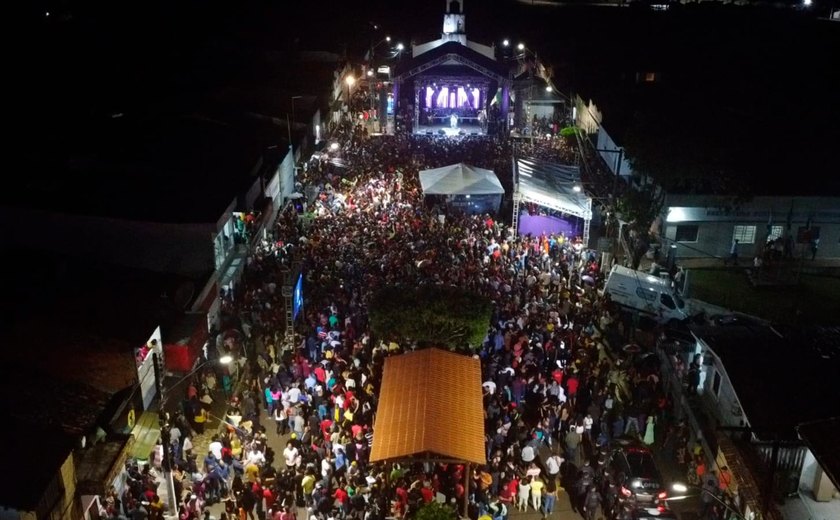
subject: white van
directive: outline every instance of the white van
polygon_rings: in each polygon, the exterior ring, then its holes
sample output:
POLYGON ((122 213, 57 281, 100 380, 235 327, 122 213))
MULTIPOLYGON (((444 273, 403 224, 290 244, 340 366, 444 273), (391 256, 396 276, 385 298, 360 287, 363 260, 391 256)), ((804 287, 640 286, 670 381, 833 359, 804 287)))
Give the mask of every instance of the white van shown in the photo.
POLYGON ((604 293, 609 293, 612 301, 624 307, 638 311, 651 317, 659 323, 667 323, 674 320, 681 321, 687 318, 685 303, 683 299, 671 289, 670 281, 641 271, 636 271, 620 265, 615 265, 609 275, 604 289, 604 293))

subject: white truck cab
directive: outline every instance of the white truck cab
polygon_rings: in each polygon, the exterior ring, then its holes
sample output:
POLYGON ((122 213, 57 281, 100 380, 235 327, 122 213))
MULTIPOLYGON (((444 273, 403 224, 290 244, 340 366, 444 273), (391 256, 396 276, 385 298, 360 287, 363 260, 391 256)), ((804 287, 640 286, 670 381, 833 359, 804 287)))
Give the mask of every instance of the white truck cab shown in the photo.
POLYGON ((640 271, 636 271, 620 265, 615 265, 611 270, 604 288, 604 292, 609 294, 612 301, 622 306, 649 316, 660 323, 667 323, 675 320, 681 321, 687 318, 685 303, 683 299, 673 291, 669 280, 656 277, 650 274, 640 271))

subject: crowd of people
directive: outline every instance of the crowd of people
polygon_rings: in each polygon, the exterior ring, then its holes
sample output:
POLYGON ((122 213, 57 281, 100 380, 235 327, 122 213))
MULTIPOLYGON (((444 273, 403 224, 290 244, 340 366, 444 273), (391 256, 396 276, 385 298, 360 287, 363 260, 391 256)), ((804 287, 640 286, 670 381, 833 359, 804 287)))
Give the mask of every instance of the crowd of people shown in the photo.
MULTIPOLYGON (((570 236, 517 236, 511 228, 491 216, 455 214, 424 202, 417 171, 461 161, 509 173, 511 148, 507 142, 485 137, 442 138, 406 135, 371 137, 347 122, 334 132, 345 167, 336 171, 326 153, 306 164, 301 182, 314 196, 302 206, 287 205, 247 263, 243 281, 225 308, 226 316, 243 328, 247 354, 239 392, 232 397, 228 425, 212 442, 208 453, 194 453, 184 442, 195 425, 176 417, 170 448, 182 519, 204 518, 208 504, 223 502, 223 518, 291 520, 301 511, 314 518, 377 520, 390 516, 410 519, 422 505, 437 501, 457 509, 467 498, 470 518, 505 519, 514 508, 552 515, 558 495, 567 492, 574 509, 590 520, 600 511, 616 519, 627 515, 606 462, 611 438, 629 436, 649 445, 656 442, 655 429, 667 412, 667 399, 655 371, 638 369, 631 358, 620 362, 606 345, 621 345, 631 326, 626 317, 596 290, 602 273, 595 254, 570 236), (369 297, 379 287, 397 283, 457 285, 493 299, 495 308, 484 344, 451 346, 462 353, 481 356, 483 375, 487 464, 465 475, 465 465, 422 462, 388 465, 370 462, 377 397, 385 358, 417 347, 410 339, 375 338, 366 319, 369 297), (307 302, 295 342, 286 341, 281 287, 295 265, 300 265, 306 281, 307 302), (276 455, 265 440, 268 427, 289 439, 282 453, 276 455)), ((202 395, 209 383, 203 379, 195 394, 202 395)))

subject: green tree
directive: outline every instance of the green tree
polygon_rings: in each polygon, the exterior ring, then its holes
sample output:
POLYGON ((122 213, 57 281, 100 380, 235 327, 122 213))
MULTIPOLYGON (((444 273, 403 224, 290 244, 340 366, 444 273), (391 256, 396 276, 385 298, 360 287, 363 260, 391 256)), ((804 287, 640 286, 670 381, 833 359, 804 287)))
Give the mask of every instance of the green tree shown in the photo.
POLYGON ((415 520, 456 520, 458 516, 456 512, 449 506, 433 501, 419 508, 415 516, 415 520))
POLYGON ((492 310, 492 303, 488 298, 457 287, 432 285, 417 287, 410 287, 398 285, 385 287, 374 294, 369 309, 369 317, 372 331, 383 339, 388 339, 417 341, 422 344, 452 348, 480 345, 486 335, 489 326, 492 310))

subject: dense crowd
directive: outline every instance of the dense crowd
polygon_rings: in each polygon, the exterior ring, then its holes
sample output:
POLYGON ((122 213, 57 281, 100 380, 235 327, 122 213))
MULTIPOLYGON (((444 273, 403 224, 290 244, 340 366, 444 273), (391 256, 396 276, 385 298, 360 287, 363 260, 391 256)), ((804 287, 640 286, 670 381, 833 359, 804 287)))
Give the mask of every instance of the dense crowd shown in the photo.
MULTIPOLYGON (((573 508, 591 520, 599 510, 619 518, 629 513, 620 508, 616 476, 607 471, 606 450, 611 437, 629 436, 651 445, 668 406, 655 370, 643 370, 632 363, 616 364, 604 343, 621 344, 631 325, 619 311, 596 291, 601 272, 595 254, 564 235, 520 236, 491 216, 454 214, 423 202, 417 171, 461 161, 509 173, 511 148, 508 143, 485 137, 438 138, 402 135, 371 138, 347 123, 335 130, 340 147, 308 162, 301 181, 313 197, 297 207, 289 204, 248 262, 243 281, 226 310, 243 327, 247 352, 242 391, 232 398, 228 429, 214 440, 208 453, 194 454, 184 442, 195 423, 181 418, 171 445, 183 519, 200 518, 208 504, 223 501, 227 518, 293 519, 303 507, 311 517, 377 520, 392 515, 411 518, 421 505, 437 500, 455 508, 467 497, 472 520, 484 515, 503 520, 513 508, 535 510, 549 518, 559 493, 568 492, 573 508), (376 433, 373 423, 384 358, 414 348, 410 338, 398 343, 374 338, 367 323, 367 305, 373 289, 393 283, 457 285, 490 297, 496 305, 484 344, 458 349, 481 357, 483 372, 487 464, 464 476, 465 465, 422 463, 389 465, 370 463, 369 454, 376 433), (279 288, 297 260, 301 262, 309 298, 296 342, 284 342, 282 299, 279 288), (291 437, 281 455, 266 446, 266 428, 291 437), (330 156, 341 156, 343 167, 337 168, 330 156)), ((217 382, 198 382, 196 398, 217 382)), ((232 346, 219 341, 221 353, 232 346)))

